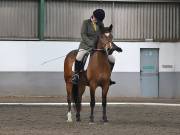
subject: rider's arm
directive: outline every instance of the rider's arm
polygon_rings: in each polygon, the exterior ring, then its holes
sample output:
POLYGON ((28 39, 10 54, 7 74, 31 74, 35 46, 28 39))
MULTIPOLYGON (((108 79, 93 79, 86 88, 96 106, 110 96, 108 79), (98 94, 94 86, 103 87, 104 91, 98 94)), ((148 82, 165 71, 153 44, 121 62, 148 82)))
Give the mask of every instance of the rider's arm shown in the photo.
POLYGON ((89 46, 93 47, 94 45, 94 41, 89 39, 87 35, 87 21, 84 21, 81 29, 81 37, 84 42, 89 46))

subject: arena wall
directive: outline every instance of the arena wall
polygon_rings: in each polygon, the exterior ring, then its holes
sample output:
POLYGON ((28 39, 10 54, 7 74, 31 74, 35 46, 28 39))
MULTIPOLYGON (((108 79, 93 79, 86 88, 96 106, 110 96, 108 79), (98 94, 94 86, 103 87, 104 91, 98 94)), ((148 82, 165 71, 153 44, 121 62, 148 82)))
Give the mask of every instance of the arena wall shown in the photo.
MULTIPOLYGON (((65 85, 63 78, 63 68, 64 57, 58 59, 58 60, 42 65, 42 63, 51 59, 63 56, 65 56, 69 51, 78 47, 79 42, 45 41, 0 41, 0 59, 1 63, 0 70, 0 96, 66 96, 65 85)), ((111 87, 109 92, 109 96, 132 97, 141 97, 140 82, 140 48, 159 48, 159 96, 162 97, 174 98, 175 97, 180 97, 180 84, 177 82, 180 82, 180 62, 178 58, 180 57, 179 50, 180 52, 180 42, 175 43, 151 42, 117 42, 115 43, 123 49, 123 53, 114 53, 116 60, 115 68, 114 68, 112 76, 113 80, 116 80, 118 84, 111 87), (172 65, 172 68, 163 68, 163 65, 172 65)), ((101 95, 101 91, 97 91, 97 96, 101 95)), ((88 90, 84 95, 89 95, 88 90)))

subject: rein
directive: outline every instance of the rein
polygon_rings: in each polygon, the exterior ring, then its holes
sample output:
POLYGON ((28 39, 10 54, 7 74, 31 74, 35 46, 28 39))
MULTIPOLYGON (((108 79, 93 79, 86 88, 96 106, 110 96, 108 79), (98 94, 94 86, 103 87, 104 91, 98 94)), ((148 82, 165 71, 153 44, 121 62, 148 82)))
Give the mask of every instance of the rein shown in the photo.
POLYGON ((104 51, 104 49, 92 49, 95 51, 104 51))

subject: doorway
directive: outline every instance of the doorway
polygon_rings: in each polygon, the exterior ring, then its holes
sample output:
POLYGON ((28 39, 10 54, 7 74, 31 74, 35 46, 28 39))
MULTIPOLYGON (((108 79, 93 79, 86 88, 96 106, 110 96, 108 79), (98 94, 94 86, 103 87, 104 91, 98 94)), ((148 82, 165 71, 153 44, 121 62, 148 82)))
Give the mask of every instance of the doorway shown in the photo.
POLYGON ((144 97, 158 97, 159 95, 159 49, 149 48, 142 48, 144 49, 140 49, 140 75, 141 91, 141 95, 144 97))

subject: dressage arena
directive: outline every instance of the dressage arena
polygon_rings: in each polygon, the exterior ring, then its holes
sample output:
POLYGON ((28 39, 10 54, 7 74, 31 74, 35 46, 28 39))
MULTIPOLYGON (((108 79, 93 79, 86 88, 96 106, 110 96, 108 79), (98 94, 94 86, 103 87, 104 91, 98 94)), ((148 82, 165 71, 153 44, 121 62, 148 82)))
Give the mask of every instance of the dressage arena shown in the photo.
MULTIPOLYGON (((180 47, 180 0, 0 0, 0 135, 106 135, 180 135, 180 47), (64 66, 65 58, 69 52, 78 48, 82 38, 81 34, 82 22, 86 19, 90 19, 95 9, 103 9, 105 12, 104 26, 110 28, 106 30, 101 26, 102 31, 98 39, 97 52, 91 54, 102 51, 103 61, 98 57, 94 57, 94 62, 90 61, 90 65, 93 76, 91 79, 94 83, 89 83, 92 91, 96 84, 103 86, 105 88, 103 92, 99 86, 96 90, 95 96, 96 102, 94 113, 94 124, 89 120, 93 121, 93 109, 90 108, 90 99, 94 100, 90 95, 88 86, 82 97, 81 121, 76 123, 76 112, 72 106, 72 122, 67 122, 67 113, 70 121, 70 111, 68 114, 67 92, 70 98, 71 85, 67 85, 69 90, 65 85, 71 81, 71 66, 64 66), (107 50, 111 48, 114 44, 122 49, 122 52, 114 51, 112 54, 111 59, 115 64, 111 74, 110 73, 110 65, 107 59, 107 50), (116 84, 108 87, 110 74, 112 81, 116 81, 116 84), (106 93, 107 89, 107 109, 106 106, 106 93), (67 74, 66 84, 64 73, 67 74), (108 123, 106 121, 106 110, 107 114, 108 123), (102 106, 102 98, 104 110, 102 106)), ((91 25, 85 30, 95 33, 97 24, 94 22, 91 29, 91 25)), ((68 59, 66 65, 74 62, 75 54, 73 58, 68 59)), ((91 101, 92 108, 95 101, 91 101)), ((83 78, 86 82, 87 77, 83 78)))
MULTIPOLYGON (((0 119, 1 123, 0 128, 0 133, 3 135, 22 135, 26 134, 31 135, 60 135, 81 135, 86 134, 91 135, 98 134, 111 135, 118 134, 122 135, 126 134, 131 135, 145 135, 143 134, 150 135, 176 135, 180 134, 180 100, 157 99, 153 99, 121 98, 119 105, 115 105, 109 104, 107 108, 107 113, 109 120, 109 122, 105 124, 101 121, 102 113, 102 107, 98 104, 95 108, 95 122, 92 124, 89 123, 89 117, 90 109, 89 105, 83 105, 82 109, 81 118, 82 122, 76 122, 74 121, 71 123, 66 122, 66 116, 67 108, 65 104, 58 104, 61 100, 57 98, 12 98, 12 97, 8 99, 6 98, 2 98, 0 106, 0 119), (8 101, 19 101, 14 104, 7 104, 8 101), (35 100, 39 102, 37 105, 37 102, 32 104, 35 100), (2 102, 6 102, 6 104, 2 104, 2 102), (26 101, 26 104, 21 103, 26 101)), ((75 114, 73 110, 73 120, 75 120, 75 114)), ((108 100, 112 100, 111 98, 108 100)))

